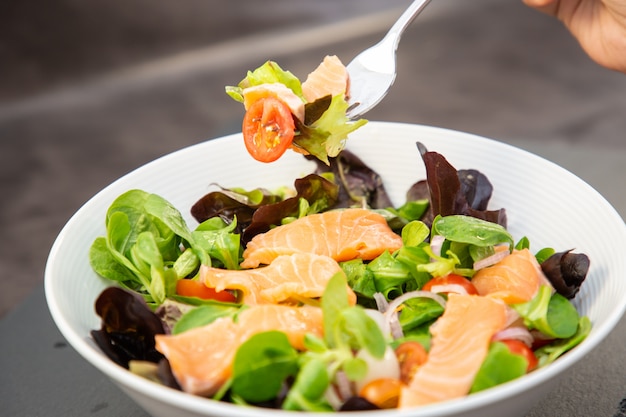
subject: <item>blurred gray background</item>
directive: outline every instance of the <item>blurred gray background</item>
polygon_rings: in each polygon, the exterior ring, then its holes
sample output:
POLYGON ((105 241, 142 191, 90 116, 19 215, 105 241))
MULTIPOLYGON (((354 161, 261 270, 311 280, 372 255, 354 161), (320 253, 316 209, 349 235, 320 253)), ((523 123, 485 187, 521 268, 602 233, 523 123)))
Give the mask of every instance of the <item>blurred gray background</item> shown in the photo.
MULTIPOLYGON (((88 2, 76 0, 5 0, 0 3, 0 209, 0 279, 0 318, 15 307, 42 284, 47 253, 61 227, 82 204, 111 181, 148 161, 182 147, 239 130, 243 109, 224 94, 224 86, 237 83, 247 71, 272 58, 302 78, 327 54, 336 54, 346 63, 362 49, 378 41, 409 0, 238 0, 234 1, 202 0, 92 0, 88 2)), ((399 45, 399 77, 387 98, 367 116, 371 120, 399 121, 439 126, 471 132, 512 143, 543 155, 572 169, 604 194, 624 215, 625 199, 620 191, 626 158, 626 76, 600 68, 589 60, 561 23, 523 6, 520 0, 435 0, 413 24, 399 45), (586 160, 592 151, 604 164, 590 167, 586 160)))

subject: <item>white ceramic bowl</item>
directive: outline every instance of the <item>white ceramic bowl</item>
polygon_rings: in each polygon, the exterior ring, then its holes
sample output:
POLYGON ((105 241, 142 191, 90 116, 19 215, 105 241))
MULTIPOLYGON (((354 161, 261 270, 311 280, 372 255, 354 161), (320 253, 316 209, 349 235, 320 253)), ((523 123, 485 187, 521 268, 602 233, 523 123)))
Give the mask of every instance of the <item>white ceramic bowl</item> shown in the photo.
MULTIPOLYGON (((605 199, 579 178, 549 161, 508 145, 473 135, 438 128, 392 123, 371 122, 351 136, 348 147, 383 176, 388 191, 396 203, 401 203, 410 184, 426 176, 415 142, 420 141, 431 150, 443 154, 456 169, 475 168, 487 175, 494 187, 492 208, 507 208, 510 230, 516 239, 527 235, 535 251, 547 245, 559 250, 573 249, 588 254, 591 260, 590 272, 574 303, 582 314, 589 316, 593 324, 592 332, 583 343, 551 365, 504 385, 457 400, 411 410, 352 412, 350 416, 387 417, 414 416, 474 416, 479 417, 522 416, 554 386, 556 379, 598 345, 616 325, 626 308, 626 281, 622 278, 626 267, 626 227, 622 219, 605 199)), ((186 217, 190 225, 196 226, 189 212, 191 205, 208 191, 209 184, 247 187, 292 185, 295 178, 311 172, 313 164, 290 152, 274 164, 259 164, 247 155, 240 135, 231 135, 186 148, 158 159, 124 176, 94 196, 69 220, 52 247, 45 273, 45 291, 52 317, 65 338, 84 358, 109 377, 131 397, 154 416, 217 416, 274 417, 279 415, 303 417, 303 413, 291 413, 274 410, 245 408, 197 397, 164 387, 134 375, 110 361, 90 339, 89 332, 100 327, 100 321, 94 311, 94 300, 108 284, 91 270, 88 260, 88 250, 94 239, 104 234, 105 211, 116 197, 131 188, 140 188, 160 195, 172 202, 186 217)))

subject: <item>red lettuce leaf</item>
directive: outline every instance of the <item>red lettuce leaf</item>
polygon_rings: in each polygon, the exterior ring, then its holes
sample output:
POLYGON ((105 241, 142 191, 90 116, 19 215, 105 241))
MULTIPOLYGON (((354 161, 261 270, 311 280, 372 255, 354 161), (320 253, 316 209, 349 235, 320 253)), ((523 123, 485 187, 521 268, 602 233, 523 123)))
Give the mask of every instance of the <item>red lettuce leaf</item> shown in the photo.
POLYGON ((322 177, 315 174, 310 174, 294 181, 295 196, 281 200, 277 195, 269 194, 263 198, 261 202, 253 204, 249 203, 246 198, 239 197, 236 191, 225 189, 208 193, 197 201, 191 208, 191 214, 200 223, 210 218, 218 216, 229 225, 237 217, 237 227, 235 232, 240 234, 244 245, 257 234, 265 232, 273 226, 280 225, 284 218, 299 216, 300 199, 305 199, 310 205, 310 212, 321 211, 334 206, 337 202, 338 186, 322 177))
POLYGON ((93 330, 91 334, 94 340, 106 355, 115 362, 128 369, 129 360, 140 360, 158 363, 165 357, 155 349, 155 335, 164 333, 162 322, 152 311, 143 299, 138 294, 115 287, 109 287, 100 294, 95 305, 96 313, 102 318, 102 325, 100 330, 93 330))
POLYGON ((273 226, 280 225, 284 218, 297 216, 299 212, 300 199, 306 199, 310 206, 314 206, 313 212, 318 212, 335 206, 338 195, 338 189, 337 185, 316 174, 310 174, 306 176, 295 180, 294 184, 297 194, 295 196, 273 204, 261 205, 253 214, 251 223, 245 228, 243 236, 244 243, 248 241, 257 234, 263 233, 267 231, 273 226))
POLYGON ((392 203, 385 189, 382 178, 353 153, 348 150, 344 149, 337 157, 329 158, 329 165, 325 165, 318 160, 316 172, 320 174, 329 173, 333 174, 339 188, 338 200, 334 208, 342 208, 358 206, 367 206, 374 209, 382 209, 392 207, 392 203))
POLYGON ((590 261, 587 255, 579 253, 574 253, 570 250, 562 252, 556 253, 545 261, 541 263, 542 270, 557 292, 568 299, 572 299, 575 297, 586 278, 590 265, 590 261))
MULTIPOLYGON (((428 151, 424 145, 418 142, 417 145, 425 165, 427 177, 426 182, 428 187, 430 202, 430 208, 426 220, 430 221, 438 215, 444 216, 455 215, 466 215, 499 224, 506 228, 507 219, 505 209, 493 210, 487 210, 488 203, 492 195, 493 187, 485 175, 476 170, 458 170, 448 162, 446 158, 439 153, 428 151)), ((420 187, 423 193, 423 185, 418 183, 412 188, 414 195, 420 187)))

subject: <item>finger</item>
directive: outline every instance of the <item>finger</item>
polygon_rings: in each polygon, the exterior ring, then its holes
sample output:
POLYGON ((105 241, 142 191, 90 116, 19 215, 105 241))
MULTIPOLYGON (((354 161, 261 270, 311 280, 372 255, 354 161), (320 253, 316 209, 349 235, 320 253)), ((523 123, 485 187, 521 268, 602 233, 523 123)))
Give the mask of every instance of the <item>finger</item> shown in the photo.
POLYGON ((550 15, 556 15, 558 8, 560 0, 522 0, 524 4, 537 10, 550 15))

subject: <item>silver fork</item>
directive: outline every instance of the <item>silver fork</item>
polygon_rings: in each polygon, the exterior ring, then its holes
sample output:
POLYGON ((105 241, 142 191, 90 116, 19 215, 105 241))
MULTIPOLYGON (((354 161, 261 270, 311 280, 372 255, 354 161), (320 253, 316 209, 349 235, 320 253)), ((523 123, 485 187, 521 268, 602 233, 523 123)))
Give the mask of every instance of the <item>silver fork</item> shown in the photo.
POLYGON ((415 18, 426 6, 430 0, 415 0, 403 13, 394 24, 380 42, 363 51, 350 62, 347 67, 350 79, 350 87, 348 101, 349 106, 347 114, 350 119, 355 119, 360 117, 380 102, 390 89, 396 77, 396 52, 401 37, 404 31, 415 18))

